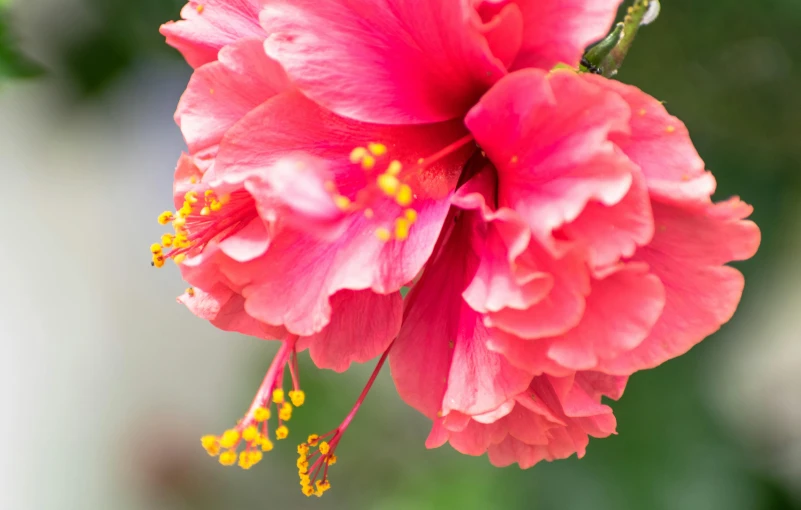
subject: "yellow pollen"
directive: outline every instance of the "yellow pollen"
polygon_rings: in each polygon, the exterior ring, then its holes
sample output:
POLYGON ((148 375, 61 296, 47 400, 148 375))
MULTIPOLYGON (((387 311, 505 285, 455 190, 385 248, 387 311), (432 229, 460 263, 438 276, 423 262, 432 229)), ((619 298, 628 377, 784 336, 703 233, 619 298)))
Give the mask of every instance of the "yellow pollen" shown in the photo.
POLYGON ((330 455, 327 461, 328 465, 330 466, 335 464, 337 460, 337 459, 336 455, 332 455, 334 454, 330 455))
POLYGON ((187 258, 186 254, 179 254, 173 258, 174 263, 178 265, 182 264, 186 259, 187 258))
POLYGON ((172 221, 173 226, 176 230, 176 231, 183 228, 186 224, 186 222, 185 218, 179 217, 172 221))
POLYGON ((196 184, 198 183, 198 179, 197 176, 194 175, 190 177, 190 183, 192 184, 196 184))
POLYGON ((171 247, 173 243, 174 239, 174 236, 170 234, 163 234, 161 237, 161 242, 163 246, 167 247, 171 247))
POLYGON ((319 436, 316 434, 312 434, 308 436, 307 441, 308 445, 312 447, 317 446, 319 440, 319 436))
POLYGON ((374 168, 376 163, 376 160, 374 156, 368 154, 362 159, 361 164, 362 168, 365 170, 370 170, 374 168))
POLYGON ((341 195, 336 195, 334 198, 334 202, 336 206, 340 209, 344 211, 348 209, 351 205, 351 201, 348 197, 341 195))
POLYGON ((404 212, 404 217, 412 224, 416 222, 418 215, 416 210, 412 209, 406 209, 404 212))
POLYGON ((307 485, 302 488, 302 493, 307 496, 310 496, 314 494, 314 490, 311 486, 307 485))
POLYGON ((402 184, 399 189, 396 196, 396 200, 397 204, 403 207, 409 206, 413 202, 413 197, 412 188, 406 184, 402 184))
POLYGON ((218 212, 222 207, 224 203, 224 202, 219 201, 216 200, 212 201, 209 207, 210 207, 211 211, 216 212, 218 212))
POLYGON ((158 223, 162 225, 166 225, 168 223, 173 220, 173 213, 169 211, 164 211, 166 212, 161 213, 158 218, 158 223))
POLYGON ((258 438, 259 434, 258 429, 254 426, 249 426, 243 431, 242 435, 242 439, 248 442, 252 442, 258 438))
POLYGON ((289 431, 287 427, 284 425, 280 425, 276 430, 276 437, 278 440, 282 440, 287 438, 289 431))
POLYGON ((319 445, 319 447, 318 448, 321 454, 326 455, 328 454, 330 450, 330 446, 326 441, 322 441, 319 445))
POLYGON ((376 181, 379 188, 388 196, 395 196, 398 191, 400 185, 399 180, 395 176, 384 173, 379 176, 376 181))
POLYGON ((238 456, 237 451, 229 450, 222 453, 219 457, 219 461, 221 465, 227 466, 231 466, 235 464, 238 456))
POLYGON ((303 456, 298 459, 296 464, 297 466, 300 470, 304 470, 308 469, 309 464, 305 456, 303 456))
POLYGON ((238 431, 234 429, 229 429, 223 433, 222 437, 220 440, 220 444, 222 447, 227 449, 232 448, 236 445, 240 438, 240 435, 238 431))
POLYGON ((186 202, 190 204, 194 204, 198 202, 197 193, 196 191, 190 191, 185 194, 184 198, 186 202))
POLYGON ((291 390, 288 394, 290 399, 295 407, 300 407, 304 404, 305 400, 305 393, 301 390, 291 390))
POLYGON ((298 445, 297 451, 301 456, 305 456, 308 453, 309 449, 309 445, 306 443, 300 443, 302 444, 298 445))
POLYGON ((261 423, 266 421, 270 418, 271 414, 269 409, 261 407, 254 411, 253 417, 256 422, 261 423))
POLYGON ((375 156, 379 157, 385 155, 387 152, 387 148, 385 145, 378 143, 370 143, 368 146, 369 151, 375 156))
POLYGON ((364 157, 368 155, 368 150, 363 147, 357 147, 353 149, 350 155, 350 159, 351 163, 356 164, 362 161, 364 157))
POLYGON ((674 126, 670 125, 668 126, 667 126, 665 131, 670 134, 671 133, 675 132, 676 128, 674 126))
POLYGON ((364 210, 364 216, 368 219, 370 219, 374 217, 374 211, 370 208, 368 208, 364 210))
POLYGON ((191 297, 194 297, 195 295, 195 289, 191 287, 190 287, 186 289, 186 294, 191 297))
POLYGON ((201 208, 201 216, 209 216, 211 212, 210 208, 208 206, 201 208))
POLYGON ((261 441, 261 448, 263 452, 267 452, 271 451, 274 447, 274 445, 271 440, 265 437, 263 437, 261 441))
POLYGON ((288 402, 284 402, 279 413, 279 419, 283 421, 289 421, 292 416, 292 406, 288 402))
POLYGON ((219 441, 217 437, 212 435, 208 435, 201 438, 201 443, 203 447, 210 456, 217 456, 220 451, 220 446, 219 441))
POLYGON ((380 227, 376 229, 375 233, 378 238, 382 241, 387 242, 391 239, 391 233, 388 229, 383 227, 380 227))
POLYGON ((409 221, 405 218, 397 218, 395 226, 395 237, 399 240, 404 240, 408 238, 411 225, 409 221))
POLYGON ((284 391, 281 389, 275 389, 272 394, 272 401, 277 404, 283 403, 284 401, 284 391))
POLYGON ((163 267, 165 263, 165 259, 163 255, 154 255, 152 259, 152 263, 155 267, 159 268, 163 267))
POLYGON ((196 7, 196 11, 200 14, 204 11, 204 7, 203 5, 199 5, 196 7))
POLYGON ((385 173, 389 174, 390 175, 395 176, 399 175, 402 169, 402 165, 399 161, 395 160, 393 160, 389 165, 385 173))
POLYGON ((161 253, 162 253, 162 247, 160 244, 156 243, 151 245, 150 249, 152 254, 157 255, 161 253))

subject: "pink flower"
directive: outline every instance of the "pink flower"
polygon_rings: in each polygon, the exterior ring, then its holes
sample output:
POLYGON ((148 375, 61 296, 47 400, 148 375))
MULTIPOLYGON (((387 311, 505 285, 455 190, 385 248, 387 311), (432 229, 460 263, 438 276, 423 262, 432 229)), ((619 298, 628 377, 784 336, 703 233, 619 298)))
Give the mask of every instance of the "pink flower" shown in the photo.
MULTIPOLYGON (((620 0, 216 0, 184 7, 182 21, 164 26, 162 31, 196 69, 175 115, 190 148, 175 172, 175 209, 159 218, 176 229, 152 247, 154 266, 173 258, 192 287, 179 299, 194 313, 223 329, 283 342, 248 413, 234 429, 202 439, 207 450, 225 463, 251 468, 271 446, 267 425, 272 411, 278 414, 276 438, 285 439, 292 407, 283 394, 283 371, 290 371, 294 406, 306 400, 298 382, 296 352, 308 347, 317 366, 341 371, 382 354, 375 373, 388 358, 401 397, 434 421, 430 447, 448 442, 471 456, 488 452, 492 463, 529 465, 584 452, 588 438, 613 434, 616 421, 600 396, 620 397, 628 375, 680 355, 731 318, 742 291, 742 276, 724 263, 751 257, 759 242, 759 231, 746 218, 751 209, 736 199, 713 205, 714 180, 693 148, 684 126, 642 91, 603 78, 550 69, 560 61, 576 66, 586 45, 607 33, 620 0), (398 290, 413 284, 404 306, 398 290)), ((300 475, 306 495, 325 492, 336 446, 373 382, 375 374, 342 425, 327 435, 310 437, 298 450, 300 475)))

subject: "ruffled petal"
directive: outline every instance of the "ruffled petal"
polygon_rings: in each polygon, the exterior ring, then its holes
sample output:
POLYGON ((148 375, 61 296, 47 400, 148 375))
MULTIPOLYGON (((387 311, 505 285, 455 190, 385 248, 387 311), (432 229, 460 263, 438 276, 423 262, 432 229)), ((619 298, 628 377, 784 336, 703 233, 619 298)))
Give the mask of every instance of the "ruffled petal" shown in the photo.
POLYGON ((180 51, 191 66, 196 68, 217 59, 219 50, 226 46, 246 37, 256 37, 263 40, 266 34, 259 24, 258 16, 261 0, 190 0, 181 11, 182 20, 175 22, 169 22, 161 26, 160 32, 167 38, 167 43, 180 51))
POLYGON ((261 21, 269 36, 265 43, 266 53, 282 64, 295 84, 310 98, 342 116, 358 120, 388 124, 427 123, 457 118, 464 114, 486 89, 506 73, 504 66, 492 53, 474 18, 475 13, 468 0, 421 0, 413 2, 400 0, 268 0, 261 14, 261 21))

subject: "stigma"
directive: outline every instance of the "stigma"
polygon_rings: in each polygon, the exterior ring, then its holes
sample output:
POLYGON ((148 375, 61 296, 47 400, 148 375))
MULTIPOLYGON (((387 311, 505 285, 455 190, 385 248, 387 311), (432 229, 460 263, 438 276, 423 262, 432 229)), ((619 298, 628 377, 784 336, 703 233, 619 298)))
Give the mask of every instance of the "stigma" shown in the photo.
POLYGON ((243 190, 220 196, 212 189, 196 189, 185 192, 183 205, 176 211, 165 211, 158 216, 158 224, 163 225, 171 225, 174 232, 162 234, 160 241, 151 245, 150 249, 152 257, 151 265, 160 268, 164 266, 167 259, 171 259, 179 265, 189 257, 199 254, 210 241, 221 241, 245 227, 257 214, 254 201, 250 195, 243 190))
POLYGON ((237 465, 241 468, 247 470, 260 462, 265 452, 270 452, 274 447, 273 440, 280 441, 288 438, 289 430, 287 423, 291 420, 294 408, 302 406, 305 401, 305 393, 299 388, 297 358, 295 343, 297 336, 284 342, 273 360, 249 410, 236 426, 218 435, 206 435, 201 438, 201 445, 210 456, 218 458, 220 464, 227 466, 237 465), (292 389, 285 393, 283 386, 283 379, 287 367, 290 373, 292 381, 292 389), (274 429, 271 435, 271 422, 274 429))

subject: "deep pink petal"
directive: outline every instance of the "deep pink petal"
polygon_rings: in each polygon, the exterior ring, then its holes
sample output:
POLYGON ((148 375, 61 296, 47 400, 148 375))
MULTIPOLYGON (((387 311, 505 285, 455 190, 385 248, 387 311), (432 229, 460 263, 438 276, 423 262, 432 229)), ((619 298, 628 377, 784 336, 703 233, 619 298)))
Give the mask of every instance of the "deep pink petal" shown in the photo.
POLYGON ((630 189, 634 165, 608 139, 611 132, 628 130, 629 107, 617 94, 588 83, 571 71, 547 72, 530 69, 514 73, 498 82, 466 116, 466 124, 499 172, 498 206, 515 209, 530 226, 535 236, 549 247, 553 244, 551 234, 553 230, 576 219, 591 199, 608 206, 619 203, 630 189))
POLYGON ((473 9, 468 0, 422 0, 411 2, 404 0, 268 0, 261 14, 261 21, 269 35, 265 44, 267 54, 281 63, 293 81, 309 97, 332 111, 352 119, 390 124, 425 123, 454 119, 464 114, 486 89, 506 73, 502 63, 492 55, 487 42, 475 22, 473 9))
POLYGON ((163 24, 160 31, 167 39, 167 43, 179 50, 193 68, 216 60, 220 49, 243 38, 257 37, 263 40, 266 34, 259 24, 258 16, 261 0, 191 0, 181 11, 182 20, 163 24))
POLYGON ((340 373, 348 369, 351 363, 364 363, 383 353, 400 330, 402 316, 403 302, 399 292, 388 295, 378 295, 370 291, 342 291, 331 297, 332 316, 331 323, 321 332, 300 340, 298 344, 299 351, 309 346, 311 358, 319 368, 327 368, 340 373))
POLYGON ((654 203, 656 233, 652 243, 638 251, 634 258, 649 264, 652 273, 659 277, 666 289, 666 305, 662 315, 650 334, 639 347, 607 364, 604 371, 617 374, 630 374, 636 371, 654 367, 685 352, 718 329, 731 318, 741 298, 744 282, 742 275, 736 269, 720 265, 730 261, 750 258, 755 253, 760 241, 760 231, 751 221, 742 221, 751 213, 751 208, 736 198, 716 205, 700 205, 693 207, 654 203))
POLYGON ((253 109, 274 95, 288 88, 289 82, 282 68, 264 53, 262 40, 250 38, 240 40, 220 50, 219 61, 210 62, 198 68, 193 75, 179 103, 175 116, 188 145, 190 153, 208 166, 216 155, 218 145, 226 131, 253 109))

